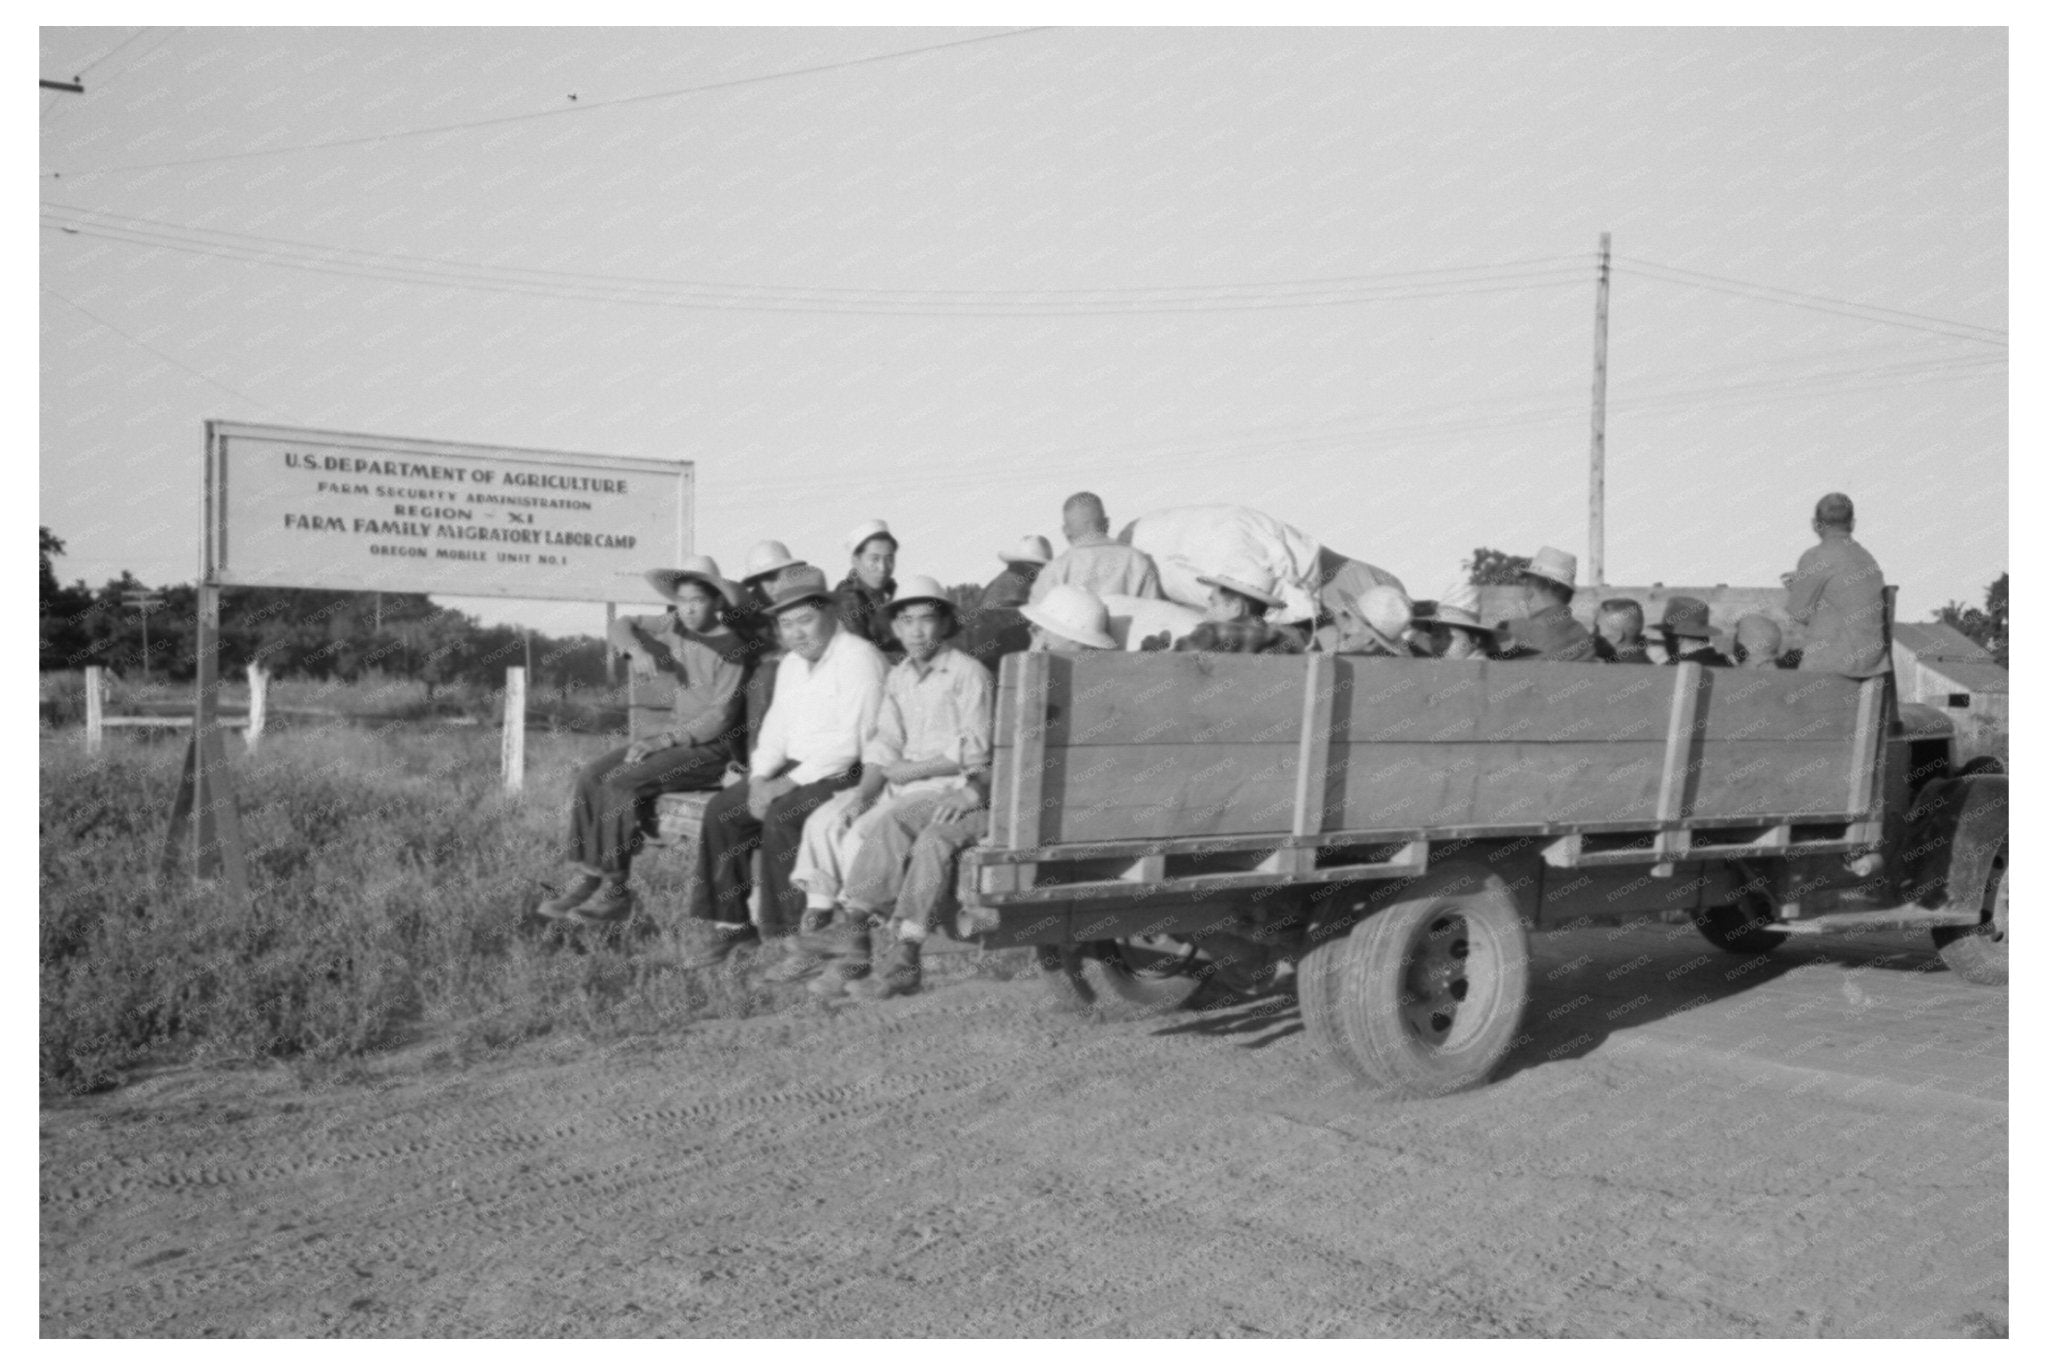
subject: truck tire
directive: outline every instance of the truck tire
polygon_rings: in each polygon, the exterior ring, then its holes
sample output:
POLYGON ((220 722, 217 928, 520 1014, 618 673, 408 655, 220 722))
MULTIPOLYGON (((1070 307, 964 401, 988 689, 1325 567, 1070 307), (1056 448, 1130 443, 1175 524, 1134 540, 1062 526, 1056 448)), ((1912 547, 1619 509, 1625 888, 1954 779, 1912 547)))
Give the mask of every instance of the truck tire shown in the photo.
POLYGON ((1513 1044, 1528 997, 1527 936, 1514 897, 1497 875, 1474 865, 1453 863, 1430 871, 1406 886, 1401 899, 1358 923, 1344 939, 1313 951, 1304 962, 1324 956, 1318 983, 1305 986, 1304 1012, 1326 1016, 1315 1032, 1340 1036, 1339 1059, 1371 1087, 1390 1098, 1420 1098, 1448 1094, 1482 1084, 1513 1044))
POLYGON ((1987 871, 1983 890, 1984 922, 1974 927, 1945 927, 1932 930, 1932 937, 1945 965, 1954 973, 1970 984, 1999 986, 2008 984, 2008 887, 2006 875, 2007 849, 2002 842, 1987 871))
POLYGON ((1714 947, 1728 953, 1747 956, 1760 956, 1774 951, 1786 941, 1787 934, 1771 927, 1775 917, 1770 900, 1761 891, 1744 890, 1733 903, 1698 908, 1693 914, 1693 923, 1698 932, 1714 947))

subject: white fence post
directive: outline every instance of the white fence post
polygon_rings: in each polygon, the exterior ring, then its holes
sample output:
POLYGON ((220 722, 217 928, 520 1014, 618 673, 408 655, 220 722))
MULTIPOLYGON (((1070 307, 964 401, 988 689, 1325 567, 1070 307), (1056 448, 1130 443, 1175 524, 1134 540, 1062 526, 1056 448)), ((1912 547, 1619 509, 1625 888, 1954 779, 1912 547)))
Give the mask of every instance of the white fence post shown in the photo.
POLYGON ((104 670, 102 666, 88 665, 84 670, 85 716, 85 746, 88 754, 98 753, 102 747, 104 732, 104 670))
POLYGON ((504 694, 504 709, 502 755, 504 790, 509 794, 519 794, 523 789, 524 747, 526 696, 526 675, 524 667, 507 667, 504 694))
POLYGON ((246 749, 252 752, 256 749, 264 727, 267 680, 267 672, 258 664, 252 662, 247 669, 249 696, 247 723, 244 733, 246 749))

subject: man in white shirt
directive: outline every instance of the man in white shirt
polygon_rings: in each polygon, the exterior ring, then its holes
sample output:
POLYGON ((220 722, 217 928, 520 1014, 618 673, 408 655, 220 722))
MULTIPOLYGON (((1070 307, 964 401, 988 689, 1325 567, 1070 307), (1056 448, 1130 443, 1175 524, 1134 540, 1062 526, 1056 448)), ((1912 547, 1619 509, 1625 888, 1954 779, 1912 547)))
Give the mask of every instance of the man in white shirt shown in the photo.
POLYGON ((1164 597, 1156 565, 1148 554, 1108 536, 1109 520, 1100 497, 1089 491, 1070 496, 1063 505, 1062 529, 1070 547, 1037 574, 1030 588, 1030 604, 1041 604, 1054 587, 1064 584, 1087 589, 1099 597, 1115 595, 1143 598, 1164 597))
POLYGON ((773 699, 751 751, 748 780, 719 792, 705 807, 699 843, 699 866, 690 909, 695 939, 686 954, 686 966, 717 964, 742 943, 785 940, 797 927, 805 898, 789 881, 806 818, 824 802, 859 781, 861 742, 876 722, 888 665, 873 644, 839 627, 832 591, 820 570, 806 566, 784 572, 767 607, 787 654, 778 668, 773 699), (765 884, 760 929, 748 922, 752 855, 758 847, 763 856, 765 884))

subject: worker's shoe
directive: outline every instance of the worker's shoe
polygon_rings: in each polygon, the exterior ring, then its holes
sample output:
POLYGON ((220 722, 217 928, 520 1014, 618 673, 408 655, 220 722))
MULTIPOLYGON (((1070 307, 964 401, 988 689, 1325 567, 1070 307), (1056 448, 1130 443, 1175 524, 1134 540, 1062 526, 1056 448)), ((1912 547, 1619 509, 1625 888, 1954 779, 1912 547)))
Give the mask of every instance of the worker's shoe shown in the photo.
POLYGON ((727 926, 714 921, 690 919, 681 930, 683 941, 679 965, 685 968, 715 967, 726 961, 737 948, 760 943, 759 932, 750 924, 727 926))
POLYGON ((836 949, 836 959, 813 980, 808 989, 816 997, 829 998, 843 994, 851 983, 869 975, 871 969, 872 931, 867 914, 849 910, 839 933, 826 946, 828 951, 836 949))
POLYGON ((599 875, 579 871, 576 877, 564 891, 557 895, 541 901, 535 908, 535 913, 543 918, 558 920, 568 918, 573 911, 591 898, 604 882, 599 875))
POLYGON ((633 909, 634 897, 624 880, 607 878, 596 894, 573 909, 567 917, 578 924, 595 925, 615 924, 627 918, 633 909))
POLYGON ((789 935, 777 941, 785 946, 780 949, 781 956, 761 973, 761 980, 772 983, 788 983, 812 976, 834 958, 818 940, 818 936, 789 935))
POLYGON ((899 940, 892 949, 886 964, 881 971, 848 983, 845 993, 852 998, 865 1001, 875 1001, 919 992, 921 985, 921 942, 899 940))

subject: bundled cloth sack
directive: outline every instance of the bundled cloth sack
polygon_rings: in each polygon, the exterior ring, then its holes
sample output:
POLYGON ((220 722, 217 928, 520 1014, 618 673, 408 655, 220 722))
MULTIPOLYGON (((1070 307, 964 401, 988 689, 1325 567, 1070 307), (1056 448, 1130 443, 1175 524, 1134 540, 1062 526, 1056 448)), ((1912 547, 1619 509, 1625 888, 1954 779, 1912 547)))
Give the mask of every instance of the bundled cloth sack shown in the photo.
POLYGON ((1256 509, 1237 505, 1199 505, 1145 514, 1123 528, 1118 539, 1149 554, 1157 565, 1163 592, 1170 601, 1200 611, 1207 607, 1208 589, 1196 580, 1226 566, 1255 566, 1271 573, 1283 605, 1268 615, 1276 623, 1306 623, 1325 613, 1333 592, 1354 600, 1369 587, 1384 585, 1405 588, 1393 574, 1327 548, 1304 532, 1256 509))
POLYGON ((1109 615, 1109 632, 1123 651, 1134 652, 1170 650, 1175 642, 1192 632, 1204 620, 1203 613, 1176 602, 1109 593, 1102 598, 1109 615))

